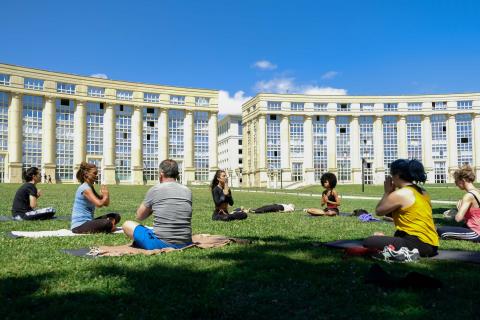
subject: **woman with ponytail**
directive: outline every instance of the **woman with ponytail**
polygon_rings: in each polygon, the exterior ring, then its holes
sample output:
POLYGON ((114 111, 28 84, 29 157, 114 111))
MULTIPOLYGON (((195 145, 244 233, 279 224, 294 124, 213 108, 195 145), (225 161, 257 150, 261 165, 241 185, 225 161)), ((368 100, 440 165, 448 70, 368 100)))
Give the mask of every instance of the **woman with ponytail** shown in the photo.
POLYGON ((24 172, 24 180, 26 181, 17 191, 14 198, 12 208, 12 215, 15 220, 38 220, 49 219, 53 217, 55 213, 55 209, 51 207, 39 209, 37 209, 37 200, 42 195, 41 190, 37 190, 36 186, 41 180, 41 173, 37 167, 31 167, 24 172))
POLYGON ((436 255, 439 243, 438 236, 434 225, 430 200, 430 195, 417 183, 424 183, 427 178, 422 164, 417 160, 398 159, 392 163, 390 169, 391 176, 387 176, 384 183, 384 194, 376 208, 376 214, 380 216, 391 215, 395 223, 396 231, 393 237, 389 237, 379 233, 364 240, 364 247, 383 250, 386 257, 387 246, 390 252, 405 247, 409 250, 417 249, 420 255, 428 257, 436 255))
POLYGON ((93 185, 97 181, 98 173, 97 167, 93 164, 82 162, 78 171, 76 177, 81 184, 78 188, 76 192, 72 213, 71 230, 75 233, 109 233, 115 230, 116 226, 120 220, 120 215, 117 213, 111 213, 98 217, 94 219, 94 215, 95 207, 103 207, 109 205, 109 191, 105 185, 101 185, 100 196, 95 190, 93 185))
POLYGON ((242 208, 237 208, 231 213, 228 212, 228 205, 232 206, 234 202, 232 196, 231 191, 228 185, 228 177, 225 170, 217 170, 213 179, 211 183, 211 190, 214 203, 215 207, 212 217, 213 220, 229 221, 236 220, 242 220, 248 218, 246 213, 242 208))

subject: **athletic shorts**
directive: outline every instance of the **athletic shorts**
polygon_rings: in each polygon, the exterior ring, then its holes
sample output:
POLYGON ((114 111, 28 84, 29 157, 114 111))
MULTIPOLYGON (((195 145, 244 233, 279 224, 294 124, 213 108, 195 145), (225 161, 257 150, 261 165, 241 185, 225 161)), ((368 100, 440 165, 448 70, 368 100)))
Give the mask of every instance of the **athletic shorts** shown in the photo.
POLYGON ((134 246, 140 248, 149 250, 168 248, 180 249, 192 244, 191 243, 181 244, 172 244, 160 239, 154 234, 153 230, 149 229, 142 225, 138 225, 135 229, 133 234, 134 246))

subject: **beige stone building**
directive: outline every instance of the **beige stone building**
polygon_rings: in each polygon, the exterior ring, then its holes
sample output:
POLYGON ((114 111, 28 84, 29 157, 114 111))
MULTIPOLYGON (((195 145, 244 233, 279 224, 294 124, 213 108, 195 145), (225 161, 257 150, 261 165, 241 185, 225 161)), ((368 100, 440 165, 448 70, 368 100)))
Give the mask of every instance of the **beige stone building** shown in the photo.
POLYGON ((171 157, 179 162, 182 183, 208 181, 217 167, 217 133, 218 91, 212 90, 168 86, 102 79, 4 64, 0 64, 0 182, 22 182, 22 169, 32 166, 40 167, 43 175, 50 176, 53 182, 75 182, 75 171, 83 160, 95 163, 101 170, 101 178, 104 183, 111 184, 117 183, 138 184, 157 181, 158 177, 158 166, 160 161, 171 157))
POLYGON ((390 96, 325 96, 282 94, 260 94, 245 103, 242 107, 244 163, 243 185, 259 187, 278 185, 291 188, 318 183, 322 173, 328 171, 336 173, 338 180, 343 183, 362 184, 362 177, 367 184, 382 184, 391 162, 399 158, 414 158, 422 161, 428 174, 428 183, 439 183, 452 182, 451 172, 464 163, 470 163, 480 175, 480 93, 463 94, 390 96))

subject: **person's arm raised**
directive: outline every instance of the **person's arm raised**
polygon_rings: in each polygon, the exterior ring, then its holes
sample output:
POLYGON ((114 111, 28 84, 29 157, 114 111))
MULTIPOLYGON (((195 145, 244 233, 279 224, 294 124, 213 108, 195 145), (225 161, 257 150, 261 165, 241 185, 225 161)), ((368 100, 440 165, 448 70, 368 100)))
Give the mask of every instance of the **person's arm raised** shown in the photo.
POLYGON ((398 194, 398 192, 395 192, 395 184, 394 186, 391 176, 386 176, 384 183, 384 194, 382 198, 376 207, 375 211, 378 216, 383 216, 396 210, 402 207, 401 199, 398 194))
POLYGON ((140 221, 142 221, 146 219, 151 215, 152 211, 153 210, 149 207, 145 206, 145 205, 142 201, 142 203, 138 208, 136 214, 136 219, 140 221))
POLYGON ((102 187, 102 197, 100 198, 96 196, 91 188, 88 188, 83 191, 83 195, 93 204, 97 207, 101 207, 106 206, 109 204, 109 198, 108 189, 105 195, 104 191, 102 187))
POLYGON ((474 198, 470 193, 466 193, 463 197, 458 207, 458 211, 456 215, 455 216, 455 220, 456 222, 460 222, 463 221, 466 213, 472 204, 474 198))

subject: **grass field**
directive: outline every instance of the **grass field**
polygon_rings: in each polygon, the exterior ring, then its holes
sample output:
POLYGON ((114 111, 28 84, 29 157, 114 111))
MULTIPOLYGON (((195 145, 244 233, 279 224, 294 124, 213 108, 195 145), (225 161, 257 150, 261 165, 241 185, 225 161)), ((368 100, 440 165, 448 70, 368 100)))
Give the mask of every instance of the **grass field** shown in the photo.
MULTIPOLYGON (((0 222, 0 319, 58 318, 81 319, 89 318, 120 319, 214 319, 218 318, 241 319, 255 318, 266 319, 392 319, 426 319, 479 318, 479 293, 480 274, 478 265, 439 261, 422 261, 416 264, 400 265, 381 264, 387 271, 401 276, 413 270, 434 276, 444 282, 444 288, 437 290, 385 290, 363 283, 364 275, 373 262, 362 258, 344 258, 341 252, 311 245, 315 242, 343 239, 361 239, 377 231, 393 233, 393 226, 386 223, 360 223, 354 218, 339 217, 329 218, 309 218, 303 212, 250 215, 247 220, 227 223, 211 221, 212 203, 208 189, 195 187, 194 191, 193 233, 221 234, 253 240, 250 245, 231 245, 223 248, 204 250, 195 248, 163 255, 89 259, 69 256, 59 251, 64 248, 71 249, 103 245, 124 244, 129 241, 122 235, 94 235, 71 238, 11 239, 4 236, 4 232, 14 230, 49 230, 69 227, 69 221, 0 222)), ((111 191, 112 203, 109 208, 97 210, 96 215, 112 211, 120 212, 124 220, 133 219, 135 210, 149 187, 142 186, 112 186, 111 191)), ((292 202, 299 208, 318 206, 319 198, 309 196, 234 192, 235 206, 256 207, 263 204, 292 202)), ((55 206, 59 215, 70 215, 76 185, 39 185, 45 194, 39 201, 41 206, 55 206)), ((0 188, 0 214, 10 215, 11 200, 18 185, 2 184, 0 188)), ((457 200, 462 194, 451 186, 447 189, 431 189, 432 197, 439 200, 457 200)), ((356 208, 374 209, 376 200, 344 200, 341 211, 350 211, 356 208)), ((480 250, 477 244, 457 241, 441 241, 441 247, 447 249, 480 250)), ((448 205, 434 205, 436 223, 444 224, 440 214, 448 205)), ((341 194, 358 194, 360 186, 339 187, 341 194)), ((381 188, 368 186, 366 194, 380 196, 381 188)), ((318 193, 319 188, 311 188, 308 192, 318 193)))

